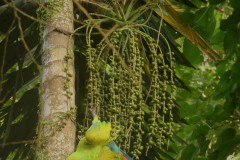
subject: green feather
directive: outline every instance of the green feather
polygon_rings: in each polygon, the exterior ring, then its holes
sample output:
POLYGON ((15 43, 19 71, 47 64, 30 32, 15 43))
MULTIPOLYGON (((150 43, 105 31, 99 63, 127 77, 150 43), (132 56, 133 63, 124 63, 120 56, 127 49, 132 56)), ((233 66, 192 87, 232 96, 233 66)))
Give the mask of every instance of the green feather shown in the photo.
POLYGON ((121 154, 111 151, 109 147, 106 146, 107 144, 113 140, 113 139, 110 134, 111 130, 112 130, 111 125, 111 123, 105 122, 101 122, 96 115, 93 120, 92 125, 86 132, 85 137, 82 138, 79 142, 77 148, 77 150, 68 157, 67 160, 121 160, 124 158, 121 154))

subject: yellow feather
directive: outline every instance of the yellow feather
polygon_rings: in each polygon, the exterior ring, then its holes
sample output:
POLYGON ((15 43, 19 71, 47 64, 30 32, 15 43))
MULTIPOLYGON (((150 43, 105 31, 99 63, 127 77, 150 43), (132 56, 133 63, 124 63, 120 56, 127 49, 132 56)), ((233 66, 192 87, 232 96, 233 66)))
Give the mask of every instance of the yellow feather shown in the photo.
POLYGON ((110 133, 112 128, 111 127, 111 123, 101 122, 100 123, 93 127, 90 127, 87 131, 85 135, 85 137, 88 143, 93 144, 106 144, 109 140, 111 138, 110 133))
POLYGON ((110 150, 108 146, 107 148, 106 145, 102 150, 102 151, 97 160, 123 160, 123 155, 122 155, 119 153, 115 153, 110 150))

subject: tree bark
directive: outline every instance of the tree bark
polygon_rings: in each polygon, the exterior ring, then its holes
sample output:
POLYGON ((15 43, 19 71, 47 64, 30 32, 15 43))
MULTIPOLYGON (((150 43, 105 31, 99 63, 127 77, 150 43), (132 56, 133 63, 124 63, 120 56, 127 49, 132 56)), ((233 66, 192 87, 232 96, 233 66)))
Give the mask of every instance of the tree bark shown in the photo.
POLYGON ((73 48, 74 43, 71 34, 73 31, 73 4, 72 0, 51 0, 52 4, 56 3, 58 7, 55 11, 51 12, 51 16, 47 21, 43 34, 43 44, 42 67, 41 92, 41 110, 38 134, 38 138, 37 159, 52 160, 64 160, 74 151, 76 130, 75 123, 75 110, 74 71, 73 48))

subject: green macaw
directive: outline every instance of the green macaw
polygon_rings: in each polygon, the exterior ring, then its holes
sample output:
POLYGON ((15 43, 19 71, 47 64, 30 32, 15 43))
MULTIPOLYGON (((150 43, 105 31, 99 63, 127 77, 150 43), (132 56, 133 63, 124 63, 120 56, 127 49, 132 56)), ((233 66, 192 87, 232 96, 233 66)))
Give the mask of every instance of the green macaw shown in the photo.
POLYGON ((94 110, 91 110, 94 118, 91 126, 86 132, 85 136, 79 141, 76 151, 70 155, 67 159, 68 160, 129 160, 125 152, 122 152, 116 145, 113 141, 115 138, 111 137, 110 133, 112 129, 111 127, 111 123, 106 122, 102 122, 100 121, 98 116, 95 114, 94 110))

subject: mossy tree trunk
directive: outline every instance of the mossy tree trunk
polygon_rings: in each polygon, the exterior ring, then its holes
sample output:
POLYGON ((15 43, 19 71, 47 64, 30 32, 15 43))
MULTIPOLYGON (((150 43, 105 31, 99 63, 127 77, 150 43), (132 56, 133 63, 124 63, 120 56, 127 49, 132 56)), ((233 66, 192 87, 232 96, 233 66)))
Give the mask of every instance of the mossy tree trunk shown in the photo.
POLYGON ((74 78, 73 41, 71 34, 73 31, 73 4, 72 0, 52 0, 43 5, 47 8, 48 19, 47 19, 43 34, 43 44, 42 67, 41 92, 41 111, 39 124, 38 137, 37 159, 52 160, 65 160, 74 150, 76 129, 74 121, 75 117, 74 78))

